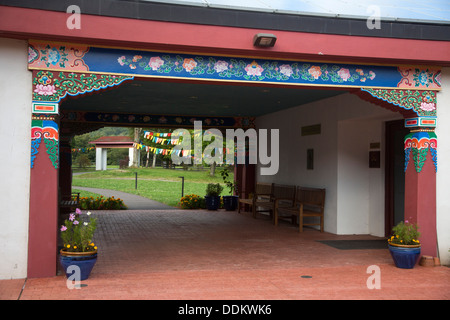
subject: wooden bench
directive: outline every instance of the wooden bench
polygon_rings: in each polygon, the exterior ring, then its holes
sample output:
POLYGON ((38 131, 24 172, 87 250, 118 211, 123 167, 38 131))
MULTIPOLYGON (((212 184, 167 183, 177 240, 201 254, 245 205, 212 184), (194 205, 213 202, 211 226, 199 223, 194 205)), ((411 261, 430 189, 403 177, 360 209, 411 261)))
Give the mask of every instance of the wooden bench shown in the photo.
POLYGON ((72 210, 77 208, 79 205, 80 197, 80 193, 71 193, 70 198, 68 196, 64 197, 61 197, 60 203, 60 207, 63 208, 68 208, 72 210))
POLYGON ((274 219, 275 226, 280 218, 292 218, 292 216, 298 217, 299 232, 303 232, 303 226, 312 226, 316 225, 320 226, 320 232, 324 232, 324 216, 325 194, 325 189, 300 187, 297 187, 294 205, 290 207, 278 207, 275 212, 274 219), (304 223, 304 217, 319 217, 319 223, 304 223))
POLYGON ((256 218, 256 208, 259 207, 265 209, 264 211, 269 211, 272 218, 279 207, 289 207, 293 205, 295 198, 296 187, 292 185, 288 185, 274 184, 272 186, 272 192, 270 196, 266 198, 261 200, 257 199, 253 204, 252 211, 253 209, 253 217, 256 218))
POLYGON ((238 213, 240 213, 241 208, 241 204, 245 205, 249 205, 252 209, 252 213, 253 212, 254 204, 257 200, 267 199, 268 202, 268 200, 272 194, 272 191, 273 183, 257 183, 252 197, 250 198, 239 198, 238 203, 238 213))

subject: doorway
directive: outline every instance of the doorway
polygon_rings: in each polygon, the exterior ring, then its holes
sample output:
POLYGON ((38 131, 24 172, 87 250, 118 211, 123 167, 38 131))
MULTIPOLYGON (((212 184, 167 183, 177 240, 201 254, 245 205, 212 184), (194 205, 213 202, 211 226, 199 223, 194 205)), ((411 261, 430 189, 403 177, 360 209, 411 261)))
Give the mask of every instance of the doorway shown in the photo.
POLYGON ((408 129, 404 127, 404 120, 394 120, 385 123, 386 140, 385 165, 386 169, 385 176, 385 236, 390 236, 392 227, 404 219, 405 178, 404 167, 405 163, 404 148, 404 137, 409 133, 408 129))

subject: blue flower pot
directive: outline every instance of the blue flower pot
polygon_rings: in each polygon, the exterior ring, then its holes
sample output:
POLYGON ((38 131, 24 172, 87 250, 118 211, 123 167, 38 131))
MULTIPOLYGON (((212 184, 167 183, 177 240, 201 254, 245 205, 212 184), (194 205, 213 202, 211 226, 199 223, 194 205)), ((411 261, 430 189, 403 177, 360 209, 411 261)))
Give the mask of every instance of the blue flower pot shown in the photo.
POLYGON ((420 246, 397 246, 389 244, 389 250, 394 261, 394 263, 398 268, 411 269, 415 266, 420 256, 421 249, 420 246))
POLYGON ((67 278, 74 275, 74 268, 68 268, 71 266, 75 266, 79 268, 80 272, 80 279, 72 279, 75 280, 80 280, 80 281, 88 279, 91 272, 97 260, 97 251, 83 253, 81 252, 66 252, 62 250, 60 252, 60 263, 65 273, 67 278))
POLYGON ((205 197, 206 208, 209 210, 218 210, 218 209, 220 206, 220 196, 205 196, 205 197))
POLYGON ((237 209, 238 201, 238 196, 225 196, 221 197, 223 198, 224 207, 226 211, 234 211, 237 209))

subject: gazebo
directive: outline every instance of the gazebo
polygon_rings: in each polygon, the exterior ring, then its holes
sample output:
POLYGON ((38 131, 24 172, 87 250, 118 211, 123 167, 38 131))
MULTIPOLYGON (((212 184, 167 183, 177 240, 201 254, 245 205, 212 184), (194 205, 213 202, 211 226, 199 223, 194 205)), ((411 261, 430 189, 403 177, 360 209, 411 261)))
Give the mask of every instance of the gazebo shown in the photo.
POLYGON ((129 161, 128 165, 131 166, 133 162, 134 157, 133 146, 134 141, 130 137, 126 136, 105 136, 89 142, 90 144, 94 144, 96 149, 96 170, 107 170, 107 148, 129 148, 129 161))

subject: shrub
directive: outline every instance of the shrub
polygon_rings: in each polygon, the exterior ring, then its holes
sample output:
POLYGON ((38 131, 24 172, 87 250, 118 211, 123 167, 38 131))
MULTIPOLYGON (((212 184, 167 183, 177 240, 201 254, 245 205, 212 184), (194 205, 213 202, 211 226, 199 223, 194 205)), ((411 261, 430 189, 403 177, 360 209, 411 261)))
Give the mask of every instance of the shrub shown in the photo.
POLYGON ((219 196, 223 190, 223 188, 219 183, 213 184, 215 183, 209 183, 207 186, 206 191, 206 195, 209 196, 219 196))
POLYGON ((205 202, 204 198, 194 194, 190 194, 183 196, 180 201, 180 207, 183 209, 200 209, 205 208, 205 202))

